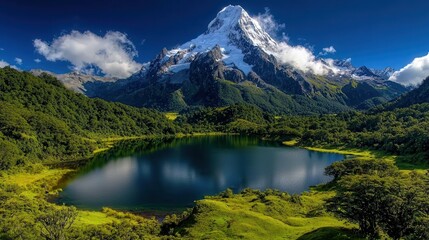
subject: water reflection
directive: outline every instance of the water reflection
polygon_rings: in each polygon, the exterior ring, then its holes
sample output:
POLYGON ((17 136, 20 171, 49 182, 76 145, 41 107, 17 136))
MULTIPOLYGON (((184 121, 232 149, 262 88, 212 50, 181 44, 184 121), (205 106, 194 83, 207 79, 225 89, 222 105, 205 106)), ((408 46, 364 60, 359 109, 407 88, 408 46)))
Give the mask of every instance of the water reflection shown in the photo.
POLYGON ((159 142, 142 142, 124 145, 114 151, 101 156, 86 166, 76 178, 70 181, 61 194, 59 201, 85 208, 99 208, 103 206, 128 209, 153 208, 179 208, 191 205, 194 200, 200 199, 207 195, 212 195, 229 188, 239 191, 247 187, 258 189, 274 188, 291 193, 297 193, 307 190, 309 186, 328 181, 328 177, 323 174, 324 168, 335 161, 342 160, 344 156, 336 154, 322 153, 296 148, 281 147, 274 143, 264 142, 254 138, 235 136, 224 136, 220 137, 206 137, 177 139, 159 142))

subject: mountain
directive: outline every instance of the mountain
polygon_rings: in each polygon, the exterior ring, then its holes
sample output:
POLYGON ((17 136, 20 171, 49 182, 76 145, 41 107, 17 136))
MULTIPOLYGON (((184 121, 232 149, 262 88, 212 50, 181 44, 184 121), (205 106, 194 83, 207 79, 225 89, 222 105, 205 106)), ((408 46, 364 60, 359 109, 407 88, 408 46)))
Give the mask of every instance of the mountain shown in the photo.
POLYGON ((376 75, 381 77, 382 78, 387 80, 388 79, 392 76, 395 71, 396 70, 390 67, 386 67, 386 68, 379 70, 375 69, 371 69, 372 72, 376 75))
POLYGON ((429 77, 427 77, 422 83, 420 86, 403 95, 395 101, 391 103, 388 107, 390 109, 408 107, 415 104, 428 103, 429 103, 429 77))
POLYGON ((170 50, 165 48, 151 61, 143 65, 142 69, 127 79, 112 81, 80 81, 79 89, 85 89, 84 93, 90 97, 96 97, 140 107, 150 107, 165 111, 179 111, 190 106, 207 106, 218 107, 238 103, 250 103, 266 111, 277 113, 309 114, 338 112, 359 106, 363 107, 379 102, 387 101, 406 91, 401 85, 387 81, 374 73, 366 67, 354 68, 349 61, 337 61, 332 64, 330 60, 316 59, 318 71, 324 74, 319 74, 301 69, 292 63, 284 62, 279 54, 282 49, 291 47, 275 40, 241 6, 227 6, 221 10, 209 24, 207 30, 196 38, 170 50), (363 104, 368 101, 372 104, 363 104))
POLYGON ((369 69, 365 66, 362 66, 352 71, 352 75, 354 78, 355 79, 372 79, 379 78, 379 76, 374 73, 369 69))
POLYGON ((371 69, 365 66, 362 66, 357 68, 352 65, 351 60, 352 59, 345 59, 343 60, 334 60, 333 65, 337 67, 341 70, 342 74, 344 74, 348 75, 355 80, 388 80, 392 75, 395 71, 392 67, 387 67, 383 69, 371 69))
POLYGON ((118 80, 117 78, 109 77, 102 77, 93 75, 85 74, 78 72, 74 72, 63 74, 58 74, 38 69, 29 71, 35 76, 39 76, 43 73, 45 73, 55 77, 63 83, 65 87, 74 91, 80 93, 88 95, 93 95, 97 88, 95 87, 90 87, 96 85, 97 83, 101 84, 114 82, 118 80), (96 83, 94 84, 88 84, 90 83, 96 83))

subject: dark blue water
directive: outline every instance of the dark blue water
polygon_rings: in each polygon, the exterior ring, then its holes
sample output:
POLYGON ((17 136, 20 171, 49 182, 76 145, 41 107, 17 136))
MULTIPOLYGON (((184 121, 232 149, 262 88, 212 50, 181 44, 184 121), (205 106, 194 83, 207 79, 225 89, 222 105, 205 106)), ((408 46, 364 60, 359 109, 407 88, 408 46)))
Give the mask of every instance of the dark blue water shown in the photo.
POLYGON ((83 208, 96 209, 105 206, 121 209, 137 210, 142 209, 177 209, 192 206, 194 200, 202 199, 206 195, 214 195, 230 187, 236 192, 248 187, 263 190, 269 188, 277 189, 291 193, 298 193, 308 190, 309 186, 326 182, 331 179, 324 175, 324 168, 334 162, 344 159, 344 155, 315 152, 304 149, 287 147, 249 137, 233 136, 222 136, 220 137, 202 137, 178 139, 161 142, 142 142, 130 143, 117 147, 110 152, 99 156, 82 169, 80 173, 66 183, 58 200, 63 203, 70 204, 83 208))

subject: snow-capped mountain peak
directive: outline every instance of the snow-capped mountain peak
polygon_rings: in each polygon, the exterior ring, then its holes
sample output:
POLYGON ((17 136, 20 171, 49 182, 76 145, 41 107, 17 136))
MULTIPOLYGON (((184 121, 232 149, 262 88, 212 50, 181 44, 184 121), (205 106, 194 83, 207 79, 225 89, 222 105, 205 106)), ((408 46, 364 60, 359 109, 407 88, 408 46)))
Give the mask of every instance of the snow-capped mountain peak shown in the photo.
POLYGON ((209 24, 207 30, 196 38, 164 53, 164 56, 160 63, 164 67, 160 68, 160 73, 172 72, 176 73, 189 68, 191 63, 195 58, 197 54, 207 52, 219 45, 223 56, 221 60, 229 67, 239 69, 247 75, 252 69, 252 66, 244 61, 244 55, 243 51, 250 46, 259 47, 262 51, 269 52, 273 50, 277 44, 275 40, 266 32, 262 28, 258 22, 253 18, 240 6, 235 6, 229 5, 221 10, 213 20, 209 24))
POLYGON ((208 26, 208 29, 206 33, 210 33, 218 31, 226 32, 227 31, 234 28, 240 20, 242 18, 243 12, 246 13, 244 9, 240 6, 235 6, 229 5, 221 10, 217 15, 216 18, 211 21, 208 26))
POLYGON ((253 46, 257 46, 263 49, 272 48, 277 44, 275 40, 266 32, 262 28, 258 22, 254 19, 239 5, 235 6, 229 5, 221 10, 217 15, 215 19, 211 21, 205 34, 215 33, 216 34, 227 34, 231 41, 239 41, 243 38, 250 42, 253 46))

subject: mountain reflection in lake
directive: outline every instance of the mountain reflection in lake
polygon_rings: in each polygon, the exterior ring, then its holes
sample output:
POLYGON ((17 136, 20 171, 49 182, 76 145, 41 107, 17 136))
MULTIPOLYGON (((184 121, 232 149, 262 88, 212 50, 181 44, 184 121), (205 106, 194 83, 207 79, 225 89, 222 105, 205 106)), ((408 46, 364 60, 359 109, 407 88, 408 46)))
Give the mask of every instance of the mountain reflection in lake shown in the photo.
POLYGON ((161 142, 153 141, 126 143, 118 146, 111 151, 100 155, 82 169, 80 173, 68 182, 57 201, 83 208, 96 209, 105 206, 122 209, 173 209, 191 206, 194 200, 202 199, 206 195, 214 195, 230 187, 236 192, 248 187, 263 190, 267 188, 272 188, 293 193, 298 193, 308 190, 309 186, 326 182, 331 179, 324 175, 324 168, 334 162, 344 159, 343 155, 310 151, 305 149, 285 147, 278 144, 259 140, 255 138, 238 136, 216 136, 175 139, 161 142))

